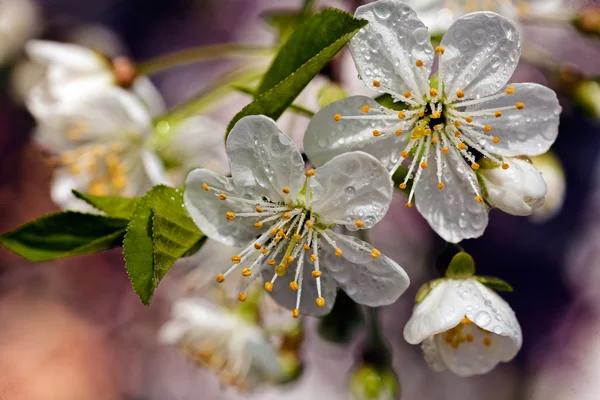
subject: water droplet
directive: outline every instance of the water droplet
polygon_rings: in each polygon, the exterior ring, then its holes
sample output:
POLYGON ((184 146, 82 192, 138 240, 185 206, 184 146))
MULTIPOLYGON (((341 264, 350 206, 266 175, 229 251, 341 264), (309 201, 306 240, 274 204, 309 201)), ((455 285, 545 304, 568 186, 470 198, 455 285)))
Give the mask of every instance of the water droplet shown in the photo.
POLYGON ((497 325, 493 328, 493 332, 496 334, 501 334, 503 331, 502 327, 501 327, 497 325))
POLYGON ((383 0, 376 3, 376 4, 373 8, 373 10, 376 16, 382 19, 386 19, 389 18, 394 11, 396 6, 396 2, 389 0, 383 0))
POLYGON ((356 190, 355 187, 351 186, 349 186, 345 188, 345 193, 351 196, 355 195, 356 190))
POLYGON ((491 318, 489 314, 485 311, 481 311, 475 316, 475 320, 474 321, 477 326, 482 327, 488 326, 491 321, 491 318))
POLYGON ((426 43, 429 39, 429 31, 425 28, 418 28, 414 31, 413 36, 414 38, 417 43, 422 45, 422 44, 426 43))

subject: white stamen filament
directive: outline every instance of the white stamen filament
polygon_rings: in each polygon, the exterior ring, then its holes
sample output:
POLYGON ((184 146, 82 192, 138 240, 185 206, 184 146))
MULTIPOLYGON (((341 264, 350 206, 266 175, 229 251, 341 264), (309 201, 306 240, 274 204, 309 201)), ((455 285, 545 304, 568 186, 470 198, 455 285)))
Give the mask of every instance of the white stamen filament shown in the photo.
MULTIPOLYGON (((408 203, 411 203, 416 187, 418 183, 423 170, 425 169, 420 166, 419 166, 408 198, 408 203)), ((425 151, 425 152, 422 157, 420 163, 427 162, 430 152, 431 144, 431 140, 427 140, 427 145, 425 151)), ((414 158, 417 159, 417 157, 414 158)))
POLYGON ((406 184, 410 178, 412 174, 419 159, 419 155, 423 146, 425 139, 419 139, 419 142, 415 156, 412 161, 406 176, 402 184, 406 184))

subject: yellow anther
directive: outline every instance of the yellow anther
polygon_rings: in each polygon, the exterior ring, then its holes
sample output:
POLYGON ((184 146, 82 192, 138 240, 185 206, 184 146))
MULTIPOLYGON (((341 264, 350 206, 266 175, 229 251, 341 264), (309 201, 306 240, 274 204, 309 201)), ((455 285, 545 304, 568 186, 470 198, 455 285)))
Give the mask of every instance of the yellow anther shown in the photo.
POLYGON ((325 305, 325 299, 321 297, 320 297, 316 299, 316 303, 318 307, 324 307, 325 305))
POLYGON ((426 130, 422 127, 418 126, 413 129, 412 134, 413 139, 418 138, 420 139, 426 135, 426 130))
POLYGON ((255 228, 258 229, 262 228, 263 224, 262 222, 258 222, 254 224, 255 228))
POLYGON ((457 98, 463 98, 465 95, 464 91, 460 90, 459 89, 456 93, 457 98))
POLYGON ((219 283, 221 283, 225 281, 226 277, 222 274, 218 274, 216 277, 216 281, 219 283))
POLYGON ((266 255, 268 253, 268 249, 267 248, 263 248, 261 252, 261 254, 266 255))
POLYGON ((412 203, 408 202, 406 204, 406 208, 408 208, 408 209, 412 208, 412 203))
POLYGON ((442 151, 444 154, 448 154, 448 150, 449 151, 447 147, 443 147, 442 150, 442 151))
POLYGON ((128 182, 127 178, 123 176, 118 176, 114 178, 113 178, 111 182, 113 187, 114 188, 118 190, 124 189, 128 182))
POLYGON ((242 275, 245 277, 251 276, 252 275, 252 271, 248 268, 244 268, 243 270, 242 268, 242 275))
POLYGON ((303 247, 305 251, 309 251, 310 250, 310 246, 308 244, 304 244, 303 247))
POLYGON ((486 336, 485 338, 484 336, 483 343, 486 347, 490 347, 492 345, 492 341, 491 338, 486 336))
POLYGON ((307 177, 311 177, 315 175, 315 170, 311 168, 312 169, 310 169, 305 172, 305 176, 307 177))
POLYGON ((494 115, 495 115, 496 118, 498 118, 502 116, 502 112, 500 111, 496 111, 494 115))
POLYGON ((466 145, 462 142, 460 142, 457 146, 459 149, 464 150, 466 147, 466 145))
POLYGON ((314 263, 317 259, 316 255, 315 254, 311 254, 310 258, 309 256, 310 261, 314 263))
POLYGON ((406 98, 410 98, 412 96, 412 92, 408 91, 405 91, 404 93, 404 97, 406 98))
POLYGON ((484 128, 484 132, 486 132, 486 133, 491 131, 492 129, 493 128, 489 125, 485 125, 484 128))
POLYGON ((437 119, 441 118, 441 114, 440 112, 436 112, 436 113, 431 114, 431 118, 433 119, 437 119))
POLYGON ((286 212, 285 212, 282 218, 288 220, 292 218, 292 215, 290 213, 286 212))
POLYGON ((405 189, 406 187, 406 183, 401 183, 399 186, 400 189, 405 189))
POLYGON ((424 163, 423 161, 420 165, 420 166, 423 170, 424 169, 428 168, 428 163, 424 161, 424 163))
POLYGON ((422 67, 424 64, 422 60, 421 59, 417 59, 415 63, 416 66, 418 67, 422 67))
POLYGON ((294 257, 292 256, 288 256, 285 261, 285 266, 289 266, 294 260, 294 257))
POLYGON ((205 191, 210 191, 210 190, 209 186, 205 183, 203 183, 202 186, 205 191))
POLYGON ((373 134, 374 137, 379 137, 381 134, 382 133, 378 130, 373 130, 372 134, 373 134))
POLYGON ((515 88, 511 86, 509 86, 506 90, 506 94, 512 95, 513 93, 514 95, 515 89, 515 88))
POLYGON ((364 105, 361 109, 362 112, 364 113, 368 113, 370 109, 371 108, 367 105, 364 105))
POLYGON ((257 242, 257 243, 254 244, 254 248, 257 250, 259 250, 263 247, 262 246, 261 244, 257 242))
POLYGON ((276 275, 281 277, 285 275, 287 268, 285 265, 281 264, 276 267, 275 266, 275 271, 276 275))
POLYGON ((473 321, 471 321, 468 317, 464 316, 460 323, 462 325, 470 325, 474 324, 473 321))
POLYGON ((399 119, 405 119, 405 113, 401 111, 400 111, 397 116, 398 116, 399 119))
POLYGON ((493 137, 492 140, 492 142, 496 144, 500 142, 500 138, 497 137, 493 137))
POLYGON ((373 248, 370 254, 372 258, 379 258, 381 254, 381 252, 377 249, 373 248))
POLYGON ((435 48, 435 52, 438 56, 443 55, 445 50, 443 46, 438 46, 436 47, 435 48))
POLYGON ((274 265, 276 264, 276 260, 274 259, 270 259, 268 262, 269 265, 274 265))
POLYGON ((470 343, 474 341, 474 338, 472 334, 469 333, 465 335, 465 337, 466 341, 470 343))
POLYGON ((285 194, 289 194, 290 192, 290 191, 289 187, 284 187, 283 186, 282 191, 285 194))
POLYGON ((425 111, 423 110, 419 110, 418 115, 419 117, 423 117, 425 113, 425 111))
POLYGON ((298 290, 299 286, 297 282, 295 281, 291 281, 289 285, 290 289, 294 291, 298 290))
POLYGON ((471 166, 473 170, 478 170, 480 167, 481 166, 477 163, 473 163, 471 166))
POLYGON ((222 193, 219 195, 219 198, 222 200, 226 200, 227 198, 226 194, 222 193))
POLYGON ((399 129, 397 130, 396 130, 395 134, 397 135, 395 136, 399 136, 401 135, 403 131, 399 129))
POLYGON ((437 186, 438 188, 438 189, 442 190, 444 187, 444 183, 440 182, 439 182, 437 186))
POLYGON ((230 221, 233 221, 235 218, 235 213, 231 212, 227 212, 226 215, 226 219, 230 221))
POLYGON ((279 231, 279 229, 277 228, 273 228, 270 233, 272 235, 276 235, 279 231))
POLYGON ((299 318, 300 314, 300 313, 299 309, 293 309, 291 313, 294 319, 295 318, 299 318))
POLYGON ((364 222, 361 220, 355 220, 355 223, 356 227, 361 228, 364 226, 364 222))
POLYGON ((342 117, 341 114, 335 114, 334 116, 334 120, 337 122, 341 121, 342 117))
POLYGON ((432 143, 437 143, 438 139, 437 137, 433 137, 431 140, 432 143))
POLYGON ((301 235, 297 233, 296 232, 293 236, 293 237, 295 240, 299 240, 301 239, 301 235))
POLYGON ((241 292, 238 295, 238 300, 241 302, 245 302, 247 298, 247 295, 245 293, 241 292))
POLYGON ((240 263, 241 261, 241 257, 239 255, 235 255, 231 257, 231 261, 236 264, 240 263))
POLYGON ((465 120, 467 123, 471 123, 473 122, 473 118, 469 116, 468 115, 465 119, 465 120))
POLYGON ((273 290, 273 286, 274 286, 272 282, 265 282, 264 284, 264 288, 267 292, 271 292, 273 290))
POLYGON ((100 182, 93 182, 88 188, 88 192, 93 195, 102 196, 107 195, 108 193, 108 189, 106 185, 100 182))
POLYGON ((377 88, 381 86, 381 84, 379 80, 373 80, 373 86, 377 88))
POLYGON ((476 200, 478 203, 482 203, 483 202, 483 198, 482 197, 478 195, 477 197, 476 195, 476 200))
POLYGON ((525 106, 523 102, 518 102, 516 103, 516 107, 519 111, 520 110, 524 109, 525 106))
POLYGON ((337 257, 341 257, 342 255, 342 249, 340 248, 336 248, 335 253, 335 254, 337 257))
POLYGON ((408 151, 404 150, 401 153, 401 157, 406 158, 410 155, 409 154, 408 151))
POLYGON ((313 278, 317 278, 321 277, 322 273, 319 271, 312 271, 311 275, 312 275, 313 278))
POLYGON ((434 97, 438 96, 438 92, 437 89, 433 88, 430 89, 430 94, 433 98, 434 97))
POLYGON ((460 121, 456 120, 454 122, 454 126, 457 127, 459 127, 461 125, 460 121))
POLYGON ((262 207, 258 206, 255 207, 256 212, 260 213, 264 212, 264 209, 262 207))
POLYGON ((508 163, 502 163, 502 169, 506 170, 507 169, 510 167, 508 163))
POLYGON ((310 229, 313 227, 313 222, 311 220, 307 220, 305 223, 306 227, 310 229))
POLYGON ((443 125, 441 124, 436 125, 434 127, 434 131, 440 131, 438 130, 442 129, 443 125))

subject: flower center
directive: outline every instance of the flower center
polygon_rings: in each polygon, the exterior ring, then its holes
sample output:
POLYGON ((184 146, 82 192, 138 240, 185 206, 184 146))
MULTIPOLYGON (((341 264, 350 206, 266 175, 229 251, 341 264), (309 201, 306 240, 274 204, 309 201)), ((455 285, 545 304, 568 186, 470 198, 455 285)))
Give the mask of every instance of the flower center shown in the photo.
POLYGON ((435 334, 436 337, 443 335, 443 343, 451 347, 452 349, 457 350, 464 344, 477 344, 489 347, 493 344, 491 336, 491 333, 475 325, 474 322, 465 316, 459 325, 441 334, 435 334))

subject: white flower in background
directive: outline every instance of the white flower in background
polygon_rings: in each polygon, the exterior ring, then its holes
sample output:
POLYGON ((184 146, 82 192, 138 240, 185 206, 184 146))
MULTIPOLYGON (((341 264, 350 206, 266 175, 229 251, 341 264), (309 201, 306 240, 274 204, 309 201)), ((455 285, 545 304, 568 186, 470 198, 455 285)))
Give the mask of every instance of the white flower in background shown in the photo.
POLYGON ((421 303, 417 304, 410 319, 405 326, 404 333, 405 340, 412 345, 421 343, 425 358, 431 368, 437 371, 449 370, 460 377, 489 373, 499 362, 508 362, 515 357, 522 345, 522 335, 520 326, 510 306, 499 296, 474 278, 464 279, 446 279, 438 281, 421 303))
POLYGON ((511 167, 505 171, 500 168, 482 169, 480 175, 483 181, 487 193, 486 200, 493 206, 507 213, 515 215, 524 216, 531 215, 535 209, 543 206, 547 190, 545 181, 541 174, 532 163, 522 159, 516 158, 506 158, 504 161, 511 167))
POLYGON ((551 219, 559 213, 564 203, 566 190, 566 180, 564 171, 559 159, 553 153, 549 152, 539 156, 531 157, 532 164, 542 175, 547 187, 547 192, 544 203, 541 207, 534 209, 531 218, 536 222, 545 222, 551 219))
MULTIPOLYGON (((301 312, 314 315, 325 315, 333 305, 338 285, 358 303, 374 306, 388 304, 396 300, 410 284, 404 270, 369 244, 356 238, 335 232, 332 228, 337 225, 354 231, 371 228, 385 215, 390 203, 393 189, 390 178, 385 169, 375 158, 365 153, 357 152, 340 155, 318 169, 304 172, 305 166, 302 156, 290 138, 281 132, 273 120, 263 116, 252 116, 241 119, 230 132, 226 145, 232 177, 228 178, 205 169, 194 170, 187 177, 184 198, 187 209, 196 224, 208 237, 228 245, 245 246, 240 253, 232 258, 233 266, 217 276, 218 283, 235 271, 248 278, 248 286, 262 274, 265 288, 282 305, 293 310, 292 315, 297 318, 301 312)), ((237 297, 243 302, 247 296, 244 289, 237 297)))
POLYGON ((276 350, 259 327, 227 309, 206 302, 200 299, 187 298, 178 301, 173 305, 172 319, 163 326, 158 333, 160 342, 164 344, 176 344, 192 360, 199 365, 207 367, 219 374, 221 380, 224 384, 236 387, 240 390, 249 390, 266 383, 274 383, 285 375, 284 368, 280 361, 276 350))
POLYGON ((380 0, 358 8, 355 17, 367 19, 370 23, 355 35, 350 43, 350 49, 361 78, 368 87, 391 95, 406 107, 404 111, 387 110, 369 97, 355 96, 336 102, 320 111, 311 121, 304 140, 304 149, 312 163, 319 166, 336 155, 359 149, 375 156, 393 173, 407 160, 411 159, 406 177, 400 188, 404 190, 413 179, 406 207, 411 207, 414 196, 418 209, 437 233, 449 243, 469 238, 479 237, 486 228, 488 217, 476 173, 481 157, 505 169, 510 168, 501 156, 536 155, 546 152, 556 139, 561 108, 553 91, 538 84, 526 83, 505 86, 518 63, 520 52, 520 35, 514 24, 497 14, 488 12, 466 14, 452 25, 439 46, 434 49, 429 40, 429 32, 410 7, 398 0, 380 0), (429 79, 436 54, 439 60, 437 88, 429 87, 429 79))
POLYGON ((93 93, 108 87, 120 87, 131 90, 140 96, 147 104, 154 116, 164 111, 164 104, 161 97, 147 78, 137 78, 136 66, 131 60, 125 57, 118 57, 112 60, 102 54, 80 45, 38 40, 30 40, 25 47, 26 52, 31 61, 44 67, 45 71, 43 79, 29 92, 26 102, 31 113, 37 118, 41 117, 44 113, 51 112, 56 103, 78 97, 83 93, 93 93))
POLYGON ((0 64, 4 64, 20 52, 21 52, 25 42, 36 34, 40 26, 38 6, 30 0, 2 0, 0 4, 0 64))
POLYGON ((520 17, 535 16, 558 13, 565 10, 564 0, 406 0, 405 2, 415 10, 418 16, 428 28, 433 35, 440 35, 447 31, 454 21, 467 13, 479 11, 491 11, 496 12, 517 23, 520 17))
POLYGON ((154 185, 162 183, 182 184, 184 177, 193 166, 215 167, 224 157, 222 139, 217 145, 214 132, 225 132, 224 126, 217 130, 210 120, 193 117, 189 122, 195 124, 191 128, 186 120, 169 129, 169 138, 158 141, 160 147, 155 145, 154 125, 149 109, 133 94, 117 87, 107 87, 96 92, 79 94, 55 105, 53 109, 39 116, 36 138, 43 147, 60 157, 60 165, 56 172, 52 183, 51 194, 54 201, 63 208, 74 209, 80 208, 80 202, 73 198, 70 190, 75 189, 97 195, 141 196, 154 185), (161 151, 177 162, 177 154, 186 158, 184 162, 173 164, 168 176, 163 164, 161 151), (192 128, 196 132, 195 139, 190 138, 192 128))

